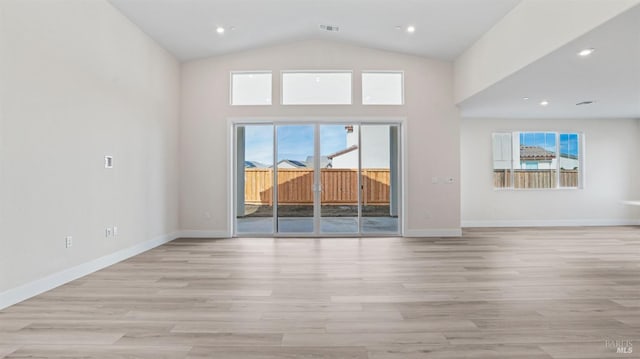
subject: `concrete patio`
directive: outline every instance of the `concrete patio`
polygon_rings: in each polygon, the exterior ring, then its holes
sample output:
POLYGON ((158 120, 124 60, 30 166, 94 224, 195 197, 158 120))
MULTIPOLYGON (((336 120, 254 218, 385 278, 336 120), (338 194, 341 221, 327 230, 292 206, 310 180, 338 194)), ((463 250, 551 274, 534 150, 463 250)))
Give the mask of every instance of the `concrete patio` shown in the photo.
MULTIPOLYGON (((355 217, 322 217, 320 220, 320 234, 358 234, 358 219, 355 217)), ((272 234, 274 222, 272 217, 243 217, 237 219, 237 234, 272 234)), ((377 234, 375 233, 393 234, 398 232, 398 217, 390 217, 365 217, 361 218, 362 224, 362 234, 377 234)), ((278 233, 290 233, 313 234, 313 217, 285 217, 278 219, 278 233)))

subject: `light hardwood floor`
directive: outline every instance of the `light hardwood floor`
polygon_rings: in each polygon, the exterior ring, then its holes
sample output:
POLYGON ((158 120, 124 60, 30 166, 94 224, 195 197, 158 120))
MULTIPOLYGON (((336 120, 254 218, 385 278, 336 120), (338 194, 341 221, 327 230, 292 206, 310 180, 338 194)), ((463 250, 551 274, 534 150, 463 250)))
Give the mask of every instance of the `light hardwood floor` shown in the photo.
POLYGON ((177 240, 9 308, 0 312, 0 357, 13 358, 268 358, 609 358, 640 357, 640 227, 615 227, 605 228, 517 229, 466 229, 462 238, 418 239, 381 238, 177 240), (636 348, 632 354, 617 354, 605 344, 607 340, 630 341, 636 348))

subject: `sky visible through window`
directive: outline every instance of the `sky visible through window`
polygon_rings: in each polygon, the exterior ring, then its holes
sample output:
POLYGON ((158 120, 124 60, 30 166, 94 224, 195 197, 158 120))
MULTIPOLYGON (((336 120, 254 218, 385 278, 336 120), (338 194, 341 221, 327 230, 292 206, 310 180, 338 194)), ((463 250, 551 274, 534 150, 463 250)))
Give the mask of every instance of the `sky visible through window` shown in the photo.
POLYGON ((560 134, 560 151, 561 155, 569 154, 568 155, 577 157, 579 152, 578 138, 578 134, 560 134))
MULTIPOLYGON (((314 146, 314 125, 283 125, 278 127, 277 131, 278 141, 278 161, 285 159, 300 161, 305 161, 308 156, 313 156, 314 146)), ((256 161, 268 166, 273 165, 273 126, 269 125, 249 125, 245 127, 245 161, 256 161)), ((346 148, 346 136, 345 125, 320 125, 320 141, 321 155, 325 156, 346 148)))
MULTIPOLYGON (((524 132, 520 134, 520 144, 527 146, 535 146, 543 148, 548 151, 556 152, 556 133, 534 132, 524 132)), ((579 149, 578 146, 578 134, 562 133, 560 136, 560 155, 578 156, 579 149)))

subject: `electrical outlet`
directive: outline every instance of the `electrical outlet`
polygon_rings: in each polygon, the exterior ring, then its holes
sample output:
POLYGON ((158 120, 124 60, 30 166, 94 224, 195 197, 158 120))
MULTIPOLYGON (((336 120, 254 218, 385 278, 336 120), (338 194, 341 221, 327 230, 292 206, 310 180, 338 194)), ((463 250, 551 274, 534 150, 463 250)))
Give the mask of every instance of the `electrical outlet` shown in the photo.
POLYGON ((108 238, 112 236, 113 232, 112 227, 111 229, 110 227, 105 229, 105 237, 108 238))
POLYGON ((119 227, 115 226, 113 228, 113 236, 116 237, 118 236, 118 228, 119 227))
POLYGON ((65 239, 65 248, 69 248, 72 247, 73 241, 72 243, 72 238, 71 236, 67 236, 65 239))

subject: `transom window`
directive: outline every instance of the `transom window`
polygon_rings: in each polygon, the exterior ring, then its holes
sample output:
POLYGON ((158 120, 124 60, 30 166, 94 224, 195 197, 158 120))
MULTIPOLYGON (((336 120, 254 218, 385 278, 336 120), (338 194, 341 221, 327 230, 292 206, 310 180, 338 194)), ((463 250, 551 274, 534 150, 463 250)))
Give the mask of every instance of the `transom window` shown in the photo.
POLYGON ((344 71, 328 72, 323 71, 321 72, 282 72, 282 105, 348 105, 352 104, 352 72, 348 71, 344 71))
MULTIPOLYGON (((330 71, 283 71, 281 78, 281 105, 352 105, 353 101, 352 71, 330 71)), ((238 106, 272 105, 272 73, 268 71, 232 71, 230 75, 230 105, 238 106)), ((363 71, 361 75, 362 105, 404 105, 404 73, 400 71, 363 71)))
POLYGON ((272 72, 231 72, 231 105, 271 105, 272 101, 272 72))
POLYGON ((402 105, 404 100, 403 97, 403 72, 362 72, 362 103, 365 105, 402 105))

